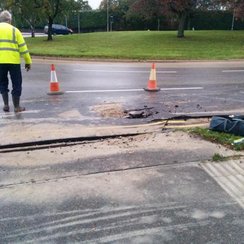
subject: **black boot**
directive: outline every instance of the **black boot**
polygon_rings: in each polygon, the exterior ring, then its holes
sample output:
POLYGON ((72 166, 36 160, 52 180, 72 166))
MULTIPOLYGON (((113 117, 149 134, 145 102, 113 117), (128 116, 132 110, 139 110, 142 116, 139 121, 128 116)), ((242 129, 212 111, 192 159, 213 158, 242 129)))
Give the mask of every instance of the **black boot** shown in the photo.
POLYGON ((10 108, 9 110, 9 100, 8 93, 3 93, 2 96, 4 104, 3 111, 5 112, 9 112, 10 108))
POLYGON ((25 111, 25 107, 20 107, 19 102, 20 104, 20 97, 16 96, 12 96, 13 103, 14 107, 14 111, 17 113, 20 112, 25 111))

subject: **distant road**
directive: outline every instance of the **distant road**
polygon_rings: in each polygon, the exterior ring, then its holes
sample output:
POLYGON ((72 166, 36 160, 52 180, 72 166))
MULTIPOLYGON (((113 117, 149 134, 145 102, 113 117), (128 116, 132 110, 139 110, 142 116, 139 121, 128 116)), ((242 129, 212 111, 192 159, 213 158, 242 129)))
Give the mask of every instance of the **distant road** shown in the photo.
MULTIPOLYGON (((22 32, 23 37, 31 37, 31 33, 29 32, 22 32)), ((46 36, 46 34, 42 33, 35 33, 36 38, 37 37, 46 36)))

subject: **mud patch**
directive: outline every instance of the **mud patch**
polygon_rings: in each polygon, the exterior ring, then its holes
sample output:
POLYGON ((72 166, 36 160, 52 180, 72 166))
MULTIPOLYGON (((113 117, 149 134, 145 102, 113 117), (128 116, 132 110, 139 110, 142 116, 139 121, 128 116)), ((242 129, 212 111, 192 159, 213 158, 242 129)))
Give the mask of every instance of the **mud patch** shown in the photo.
POLYGON ((91 109, 91 111, 96 113, 100 116, 104 118, 122 118, 126 115, 125 114, 124 110, 121 104, 115 103, 105 103, 107 104, 102 104, 93 106, 91 109))
POLYGON ((127 110, 123 109, 122 105, 117 103, 105 103, 107 104, 96 105, 91 108, 91 111, 97 113, 100 117, 107 118, 127 118, 131 119, 142 118, 146 118, 158 113, 158 111, 154 111, 154 108, 152 107, 150 108, 146 106, 142 107, 144 108, 139 108, 127 110))

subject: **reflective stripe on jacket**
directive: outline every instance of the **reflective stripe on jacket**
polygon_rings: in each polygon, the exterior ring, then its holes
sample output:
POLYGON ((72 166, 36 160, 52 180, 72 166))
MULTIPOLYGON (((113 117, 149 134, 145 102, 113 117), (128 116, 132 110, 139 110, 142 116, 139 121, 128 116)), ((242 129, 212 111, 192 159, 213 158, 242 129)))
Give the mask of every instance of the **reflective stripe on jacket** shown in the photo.
POLYGON ((32 62, 27 46, 21 33, 18 29, 11 25, 7 23, 0 23, 0 63, 20 64, 21 62, 21 58, 20 60, 21 55, 24 59, 26 64, 31 64, 32 62))

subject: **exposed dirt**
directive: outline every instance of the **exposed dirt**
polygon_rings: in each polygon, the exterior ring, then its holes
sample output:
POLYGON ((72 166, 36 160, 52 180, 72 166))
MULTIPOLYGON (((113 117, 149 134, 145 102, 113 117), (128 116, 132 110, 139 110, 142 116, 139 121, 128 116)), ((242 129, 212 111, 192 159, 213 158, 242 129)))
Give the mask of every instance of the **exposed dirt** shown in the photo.
POLYGON ((125 114, 124 110, 121 104, 117 103, 106 103, 104 104, 96 105, 91 108, 91 111, 96 112, 100 117, 107 118, 122 118, 126 115, 125 114))

